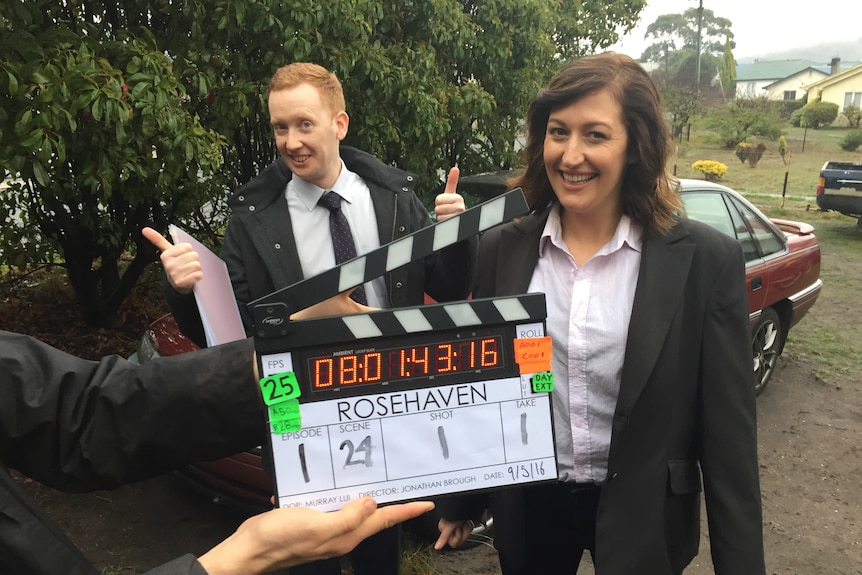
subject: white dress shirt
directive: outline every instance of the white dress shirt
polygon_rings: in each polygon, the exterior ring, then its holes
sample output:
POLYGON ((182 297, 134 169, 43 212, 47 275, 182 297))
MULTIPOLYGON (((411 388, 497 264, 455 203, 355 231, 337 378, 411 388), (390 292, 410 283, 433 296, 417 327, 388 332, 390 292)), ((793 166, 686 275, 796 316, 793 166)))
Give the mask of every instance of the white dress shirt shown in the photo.
POLYGON ((637 281, 642 248, 641 231, 627 216, 622 216, 612 239, 579 268, 562 239, 559 212, 557 207, 551 210, 539 243, 539 259, 533 273, 528 291, 546 293, 548 334, 552 339, 552 371, 554 375, 553 407, 559 478, 563 481, 582 483, 603 483, 606 479, 612 420, 618 397, 628 329, 637 281))
MULTIPOLYGON (((330 211, 317 203, 326 191, 294 175, 287 184, 285 193, 295 240, 304 278, 309 278, 335 267, 335 258, 329 224, 330 211)), ((376 216, 368 187, 359 175, 347 169, 342 160, 341 172, 332 189, 342 197, 341 208, 350 226, 358 257, 380 247, 376 216)), ((364 284, 369 307, 388 308, 388 297, 384 277, 382 276, 364 284)))

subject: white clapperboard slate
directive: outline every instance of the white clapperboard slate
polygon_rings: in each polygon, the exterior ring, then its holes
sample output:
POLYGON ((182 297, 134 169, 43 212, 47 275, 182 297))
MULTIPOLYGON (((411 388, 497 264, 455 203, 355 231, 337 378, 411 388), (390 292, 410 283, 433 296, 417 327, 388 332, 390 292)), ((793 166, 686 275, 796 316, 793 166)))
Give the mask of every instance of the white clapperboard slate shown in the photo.
POLYGON ((290 322, 290 314, 525 213, 529 209, 520 188, 345 263, 249 303, 256 326, 255 342, 264 395, 271 381, 297 381, 299 414, 286 429, 270 409, 270 429, 277 506, 304 506, 324 511, 335 510, 352 500, 372 495, 380 504, 557 479, 550 394, 533 392, 532 373, 526 373, 515 359, 515 343, 545 336, 546 305, 543 293, 425 305, 337 317, 290 322))

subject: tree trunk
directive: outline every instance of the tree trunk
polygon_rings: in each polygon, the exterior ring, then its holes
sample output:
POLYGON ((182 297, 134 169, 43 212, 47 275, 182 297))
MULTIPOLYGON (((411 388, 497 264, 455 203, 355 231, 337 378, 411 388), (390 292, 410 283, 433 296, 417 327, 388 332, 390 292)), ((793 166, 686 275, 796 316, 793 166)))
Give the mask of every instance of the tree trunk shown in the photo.
POLYGON ((150 251, 140 250, 121 276, 119 272, 119 256, 109 254, 102 254, 99 268, 93 269, 93 265, 97 258, 90 250, 74 248, 64 248, 65 265, 70 283, 82 316, 87 325, 99 328, 111 328, 117 325, 119 309, 138 281, 152 257, 150 251))

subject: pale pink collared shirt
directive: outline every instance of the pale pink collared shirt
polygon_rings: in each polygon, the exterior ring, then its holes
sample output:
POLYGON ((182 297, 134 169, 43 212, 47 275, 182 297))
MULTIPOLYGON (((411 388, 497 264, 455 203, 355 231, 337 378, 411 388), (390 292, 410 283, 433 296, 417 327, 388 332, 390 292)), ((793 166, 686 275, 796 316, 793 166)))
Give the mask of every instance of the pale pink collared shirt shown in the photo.
POLYGON ((554 377, 553 405, 559 479, 563 481, 585 483, 603 483, 607 477, 607 465, 613 417, 619 390, 629 324, 637 281, 642 249, 641 230, 626 216, 622 216, 614 235, 591 259, 579 267, 562 240, 558 206, 551 210, 539 243, 539 259, 533 273, 528 291, 546 293, 548 334, 552 337, 552 370, 554 377))

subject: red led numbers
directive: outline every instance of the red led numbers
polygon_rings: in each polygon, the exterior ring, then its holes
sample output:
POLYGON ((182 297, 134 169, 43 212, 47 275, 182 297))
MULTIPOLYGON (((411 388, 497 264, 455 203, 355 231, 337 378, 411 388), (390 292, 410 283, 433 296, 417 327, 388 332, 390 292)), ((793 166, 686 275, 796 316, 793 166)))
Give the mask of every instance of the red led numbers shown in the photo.
POLYGON ((501 355, 502 340, 500 336, 399 347, 358 353, 337 353, 321 357, 314 357, 309 360, 313 389, 325 389, 356 385, 398 381, 456 373, 462 371, 496 368, 501 366, 501 355))
POLYGON ((480 365, 483 368, 498 366, 499 360, 498 338, 487 338, 481 340, 480 365))
POLYGON ((374 382, 382 380, 382 354, 379 352, 372 352, 370 353, 364 354, 364 359, 362 363, 362 377, 365 382, 374 382))
POLYGON ((455 368, 453 362, 453 348, 452 344, 438 344, 436 347, 437 351, 436 358, 437 361, 435 366, 438 373, 445 373, 450 372, 455 368))

